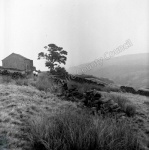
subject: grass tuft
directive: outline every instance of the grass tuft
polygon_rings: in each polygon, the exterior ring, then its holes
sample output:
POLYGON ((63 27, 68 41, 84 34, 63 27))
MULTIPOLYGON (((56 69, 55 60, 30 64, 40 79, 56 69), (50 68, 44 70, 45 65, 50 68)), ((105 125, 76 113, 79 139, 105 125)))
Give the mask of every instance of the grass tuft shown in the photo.
POLYGON ((60 90, 61 87, 58 85, 54 83, 53 79, 49 78, 48 75, 43 75, 45 76, 39 76, 36 82, 32 83, 31 84, 31 85, 36 87, 38 90, 48 92, 53 92, 51 93, 56 92, 59 90, 60 90))
POLYGON ((2 77, 2 82, 5 83, 10 83, 12 80, 10 76, 4 75, 2 77))
POLYGON ((19 79, 21 78, 15 80, 16 85, 23 86, 23 85, 28 86, 29 84, 28 79, 19 79))
POLYGON ((35 86, 38 90, 48 92, 46 91, 50 90, 51 87, 52 89, 53 84, 52 86, 52 81, 46 76, 42 76, 38 77, 38 81, 37 79, 35 86))
POLYGON ((73 110, 67 110, 58 114, 54 115, 39 115, 33 118, 28 120, 28 131, 27 135, 32 146, 32 149, 36 150, 40 149, 41 150, 121 150, 119 149, 128 150, 134 150, 138 149, 139 150, 139 146, 137 137, 128 122, 124 121, 120 122, 116 122, 116 121, 109 118, 104 119, 100 117, 98 118, 93 117, 88 114, 82 112, 78 112, 73 110))
POLYGON ((105 94, 105 96, 107 96, 111 98, 113 100, 115 101, 113 102, 116 102, 126 114, 130 117, 135 115, 136 113, 136 107, 132 103, 127 97, 123 96, 120 94, 113 93, 111 94, 105 94))

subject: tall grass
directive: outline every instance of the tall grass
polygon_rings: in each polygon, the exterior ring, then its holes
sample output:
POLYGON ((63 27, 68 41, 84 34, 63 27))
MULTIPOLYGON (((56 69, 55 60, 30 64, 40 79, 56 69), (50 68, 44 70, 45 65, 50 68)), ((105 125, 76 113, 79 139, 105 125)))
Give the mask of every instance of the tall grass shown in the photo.
POLYGON ((53 80, 48 77, 48 75, 43 75, 45 76, 39 76, 37 80, 34 84, 34 85, 38 90, 48 92, 48 91, 51 92, 56 92, 58 90, 59 86, 55 84, 53 80))
POLYGON ((42 91, 46 91, 47 93, 48 89, 50 89, 52 87, 52 83, 50 81, 47 77, 40 76, 37 81, 35 86, 36 86, 37 89, 42 91))
POLYGON ((132 103, 127 97, 123 96, 120 94, 113 93, 111 94, 105 94, 106 97, 109 97, 120 106, 123 111, 125 111, 128 116, 134 116, 136 113, 136 107, 132 103))
POLYGON ((3 75, 2 78, 2 82, 5 83, 10 83, 12 80, 11 76, 3 75))
POLYGON ((28 86, 29 84, 29 83, 28 79, 22 79, 20 78, 15 80, 16 85, 22 86, 23 85, 28 86))
POLYGON ((117 122, 109 118, 104 119, 100 118, 94 118, 88 114, 82 112, 78 112, 73 110, 69 110, 62 112, 55 115, 39 115, 35 117, 30 119, 27 121, 28 125, 28 133, 27 131, 28 138, 31 144, 31 148, 34 150, 90 150, 139 150, 139 146, 136 134, 133 131, 130 125, 125 121, 121 122, 117 122))

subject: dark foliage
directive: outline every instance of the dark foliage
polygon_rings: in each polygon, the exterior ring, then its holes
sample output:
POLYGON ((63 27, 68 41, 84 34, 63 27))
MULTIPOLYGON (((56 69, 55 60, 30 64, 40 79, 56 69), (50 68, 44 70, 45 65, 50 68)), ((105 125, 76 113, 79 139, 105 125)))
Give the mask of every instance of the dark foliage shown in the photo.
POLYGON ((40 58, 46 59, 45 65, 50 69, 50 73, 55 74, 64 74, 66 73, 65 69, 60 67, 59 65, 62 64, 64 64, 65 66, 67 58, 66 55, 67 55, 67 51, 63 50, 63 48, 61 47, 56 46, 58 45, 53 44, 49 44, 49 45, 44 47, 46 50, 47 48, 48 53, 40 52, 38 55, 38 59, 42 59, 40 58))

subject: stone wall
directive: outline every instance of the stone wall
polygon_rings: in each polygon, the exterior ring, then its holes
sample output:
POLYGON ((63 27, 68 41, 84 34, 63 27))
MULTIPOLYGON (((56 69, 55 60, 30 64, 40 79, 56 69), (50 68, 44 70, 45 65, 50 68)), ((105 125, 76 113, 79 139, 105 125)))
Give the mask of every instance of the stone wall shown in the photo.
POLYGON ((10 55, 12 56, 5 58, 7 59, 2 60, 2 66, 5 68, 15 68, 21 70, 25 70, 24 59, 21 57, 16 56, 18 55, 10 55))
POLYGON ((6 58, 2 60, 2 67, 5 68, 11 68, 15 69, 24 70, 28 72, 32 72, 34 68, 33 65, 33 60, 28 59, 20 55, 13 53, 7 57, 6 58))
POLYGON ((122 92, 132 93, 133 94, 137 94, 145 96, 149 96, 149 89, 141 89, 137 90, 132 87, 125 86, 121 86, 120 88, 122 92))

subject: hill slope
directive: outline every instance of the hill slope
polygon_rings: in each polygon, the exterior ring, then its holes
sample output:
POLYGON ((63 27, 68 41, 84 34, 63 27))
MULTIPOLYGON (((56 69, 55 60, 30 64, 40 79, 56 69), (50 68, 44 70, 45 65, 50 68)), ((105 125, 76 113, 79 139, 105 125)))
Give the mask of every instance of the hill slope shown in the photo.
POLYGON ((24 129, 26 128, 26 124, 25 120, 33 116, 43 113, 51 113, 64 108, 68 106, 75 106, 72 102, 62 101, 52 94, 47 94, 44 92, 39 91, 33 87, 24 86, 20 86, 8 84, 9 85, 0 84, 0 123, 0 149, 3 149, 5 145, 8 149, 15 150, 19 150, 31 148, 26 138, 26 133, 25 135, 24 129))
POLYGON ((84 72, 82 72, 82 69, 88 66, 93 62, 74 67, 71 67, 68 71, 73 74, 77 74, 76 73, 80 74, 84 73, 85 74, 93 75, 97 77, 102 78, 100 77, 108 78, 114 81, 116 84, 133 86, 137 88, 143 87, 144 88, 148 88, 149 86, 149 53, 144 53, 146 54, 138 54, 128 55, 112 58, 108 60, 103 59, 103 65, 93 67, 89 70, 87 70, 84 72))

